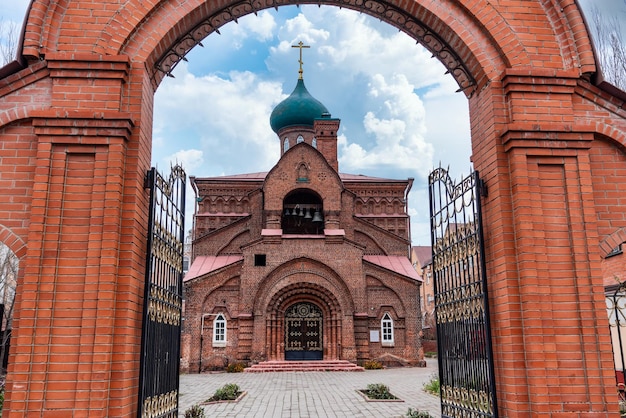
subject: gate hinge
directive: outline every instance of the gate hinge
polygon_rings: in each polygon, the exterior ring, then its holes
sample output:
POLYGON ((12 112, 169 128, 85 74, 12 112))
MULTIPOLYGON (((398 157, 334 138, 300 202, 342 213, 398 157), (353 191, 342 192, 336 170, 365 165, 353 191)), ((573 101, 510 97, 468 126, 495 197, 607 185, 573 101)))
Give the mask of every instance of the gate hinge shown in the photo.
POLYGON ((483 179, 479 179, 479 190, 481 197, 488 197, 488 188, 486 184, 483 179))
POLYGON ((144 189, 149 189, 151 188, 154 181, 154 177, 153 179, 154 174, 154 170, 150 169, 151 170, 147 170, 146 175, 144 178, 144 189))

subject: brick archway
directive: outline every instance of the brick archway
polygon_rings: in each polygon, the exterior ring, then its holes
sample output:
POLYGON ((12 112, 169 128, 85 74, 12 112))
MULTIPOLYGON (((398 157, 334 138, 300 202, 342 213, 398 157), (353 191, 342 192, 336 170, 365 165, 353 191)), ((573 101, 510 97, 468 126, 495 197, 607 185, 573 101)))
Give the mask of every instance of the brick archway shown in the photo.
POLYGON ((288 308, 298 303, 310 303, 319 308, 322 314, 324 335, 323 336, 323 359, 340 359, 343 354, 341 349, 343 335, 349 335, 349 332, 342 333, 342 310, 337 300, 331 292, 321 286, 312 284, 294 284, 280 289, 275 293, 267 307, 266 317, 267 331, 265 346, 268 360, 285 360, 285 314, 288 308))
MULTIPOLYGON (((163 77, 200 39, 239 16, 297 1, 210 2, 203 0, 138 0, 99 2, 75 0, 33 0, 29 11, 19 60, 0 71, 0 151, 5 159, 0 169, 0 199, 6 202, 18 192, 23 199, 0 208, 2 223, 26 244, 25 267, 18 296, 5 408, 8 417, 62 415, 130 417, 136 412, 145 244, 147 194, 143 189, 143 177, 150 164, 153 94, 163 77), (67 341, 67 332, 81 336, 67 341)), ((418 0, 406 3, 325 0, 317 3, 355 9, 379 18, 411 35, 444 63, 469 101, 474 165, 481 173, 490 193, 484 200, 488 270, 494 330, 498 403, 502 416, 517 417, 540 414, 611 416, 615 408, 611 350, 603 302, 599 246, 611 232, 626 227, 626 220, 612 208, 621 206, 617 196, 607 205, 603 191, 624 191, 623 181, 604 171, 604 156, 612 154, 615 167, 623 170, 623 147, 597 139, 601 135, 622 143, 626 132, 625 96, 596 84, 596 66, 589 36, 577 4, 571 0, 523 0, 507 2, 418 0)))

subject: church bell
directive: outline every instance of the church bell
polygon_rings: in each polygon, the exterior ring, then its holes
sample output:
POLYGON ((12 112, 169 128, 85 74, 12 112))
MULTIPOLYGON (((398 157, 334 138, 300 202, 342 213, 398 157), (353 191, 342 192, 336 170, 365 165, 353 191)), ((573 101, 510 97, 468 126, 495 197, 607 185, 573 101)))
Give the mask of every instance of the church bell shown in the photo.
POLYGON ((316 212, 315 210, 312 220, 312 222, 323 222, 323 220, 321 216, 321 213, 316 208, 316 212))

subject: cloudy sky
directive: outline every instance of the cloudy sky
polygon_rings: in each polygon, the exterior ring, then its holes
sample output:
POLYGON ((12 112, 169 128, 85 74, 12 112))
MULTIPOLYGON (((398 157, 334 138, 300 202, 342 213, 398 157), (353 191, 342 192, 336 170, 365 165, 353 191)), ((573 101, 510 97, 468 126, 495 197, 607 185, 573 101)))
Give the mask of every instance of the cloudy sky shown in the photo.
MULTIPOLYGON (((204 48, 196 47, 173 71, 174 78, 166 78, 157 91, 155 98, 153 141, 153 164, 165 172, 172 161, 182 162, 188 174, 198 177, 268 171, 279 158, 280 144, 269 125, 269 116, 274 106, 289 95, 295 86, 298 73, 298 50, 291 47, 300 41, 312 47, 303 51, 304 79, 309 92, 326 106, 334 117, 341 119, 339 154, 340 172, 382 177, 415 179, 409 202, 413 245, 429 245, 427 175, 437 165, 449 166, 454 177, 459 178, 470 171, 470 138, 467 99, 460 93, 455 93, 458 87, 439 62, 412 39, 388 25, 370 17, 349 10, 312 6, 289 6, 264 11, 239 19, 220 28, 221 35, 213 34, 203 41, 204 48)), ((5 21, 22 22, 28 0, 10 0, 0 5, 0 16, 5 21)), ((583 6, 593 4, 614 14, 626 11, 623 0, 580 0, 583 6)))

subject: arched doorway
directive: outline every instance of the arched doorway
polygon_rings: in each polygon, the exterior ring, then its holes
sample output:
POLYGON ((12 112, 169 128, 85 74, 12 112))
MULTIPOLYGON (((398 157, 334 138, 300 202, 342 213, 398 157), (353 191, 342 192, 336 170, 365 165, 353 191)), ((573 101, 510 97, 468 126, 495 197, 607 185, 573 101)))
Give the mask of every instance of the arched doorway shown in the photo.
POLYGON ((285 313, 285 360, 291 361, 296 360, 306 361, 311 360, 323 360, 323 317, 322 310, 315 304, 308 302, 300 302, 290 306, 285 313))
MULTIPOLYGON (((328 287, 326 280, 334 281, 331 275, 311 275, 302 272, 297 274, 298 280, 288 284, 292 275, 282 276, 279 270, 276 275, 265 282, 265 287, 256 297, 256 302, 264 307, 265 315, 264 333, 265 337, 264 351, 266 360, 299 360, 303 357, 312 360, 356 360, 355 356, 350 348, 354 348, 354 338, 349 324, 344 323, 345 311, 353 311, 350 299, 336 297, 343 292, 343 288, 335 286, 328 287), (299 354, 296 351, 311 351, 299 354), (308 341, 309 350, 305 350, 308 341)), ((305 259, 297 260, 296 265, 301 264, 305 259)), ((260 334, 256 340, 263 340, 260 334)))

